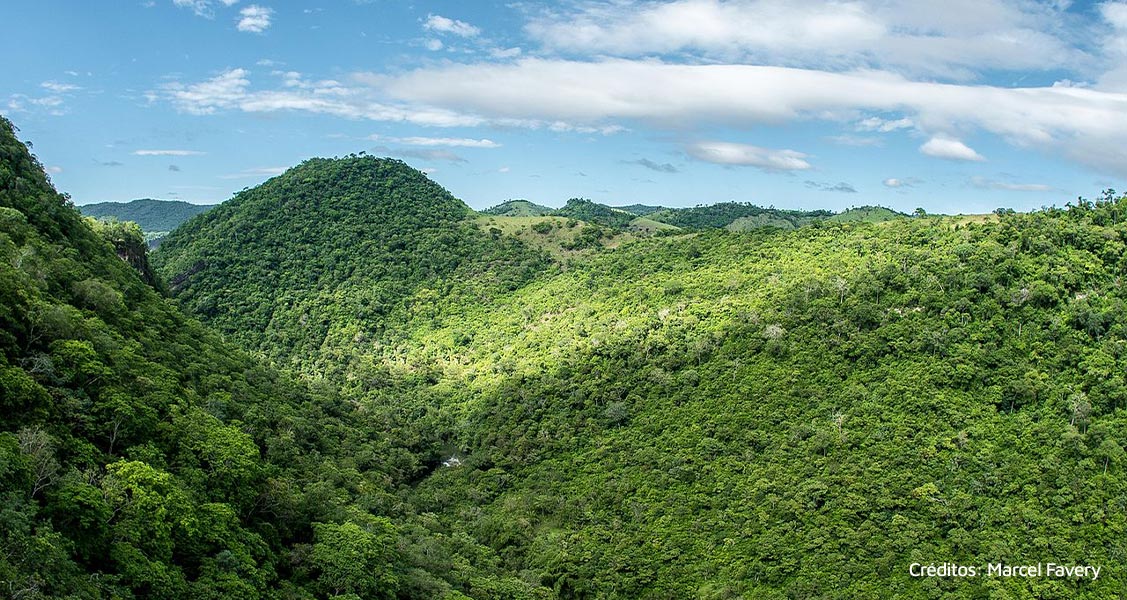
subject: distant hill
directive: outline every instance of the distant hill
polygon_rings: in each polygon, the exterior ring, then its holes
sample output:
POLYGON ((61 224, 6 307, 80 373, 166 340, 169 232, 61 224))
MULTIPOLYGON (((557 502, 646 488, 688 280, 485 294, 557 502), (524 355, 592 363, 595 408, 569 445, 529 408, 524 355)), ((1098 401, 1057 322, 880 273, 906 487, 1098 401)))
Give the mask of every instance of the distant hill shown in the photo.
POLYGON ((228 335, 275 359, 334 356, 342 367, 358 335, 367 335, 402 317, 392 317, 402 310, 421 310, 435 294, 453 295, 452 288, 472 289, 476 297, 486 298, 493 290, 519 285, 547 259, 515 239, 478 228, 475 212, 421 172, 400 161, 366 156, 309 160, 262 184, 243 192, 172 232, 153 255, 153 265, 182 304, 228 335))
POLYGON ((827 220, 834 222, 858 222, 877 223, 907 217, 907 215, 879 206, 863 206, 849 209, 841 213, 834 215, 827 220))
POLYGON ((149 199, 138 199, 126 203, 116 202, 105 202, 85 205, 76 207, 85 215, 101 219, 112 218, 122 221, 131 221, 137 223, 146 234, 157 232, 169 232, 192 217, 207 211, 214 207, 213 205, 198 205, 180 201, 149 199))
POLYGON ((566 205, 562 208, 553 212, 553 216, 561 216, 597 224, 615 229, 624 229, 637 215, 624 210, 597 203, 587 199, 574 198, 567 201, 566 205))
POLYGON ((767 226, 774 226, 786 229, 793 229, 817 220, 825 219, 832 216, 832 212, 822 210, 812 211, 785 210, 762 207, 747 203, 726 202, 689 208, 669 209, 648 215, 653 220, 689 229, 713 229, 727 228, 738 231, 767 226))
POLYGON ((481 214, 496 216, 515 217, 529 217, 544 216, 552 213, 554 209, 527 201, 528 200, 511 200, 485 210, 481 211, 481 214))
POLYGON ((670 209, 660 206, 654 206, 639 204, 617 207, 611 207, 625 211, 638 216, 647 216, 651 214, 670 209))

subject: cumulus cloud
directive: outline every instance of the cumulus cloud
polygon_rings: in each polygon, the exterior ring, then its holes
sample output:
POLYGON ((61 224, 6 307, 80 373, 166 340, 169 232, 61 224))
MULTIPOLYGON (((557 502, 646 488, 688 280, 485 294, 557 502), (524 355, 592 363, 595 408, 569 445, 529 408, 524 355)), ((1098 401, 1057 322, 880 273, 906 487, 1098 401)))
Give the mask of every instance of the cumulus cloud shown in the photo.
POLYGON ((1046 70, 1080 62, 1087 57, 1061 37, 1059 23, 1067 19, 1062 7, 998 0, 956 0, 926 4, 905 0, 804 1, 774 0, 680 0, 664 2, 639 2, 616 0, 578 3, 570 10, 549 11, 528 23, 525 31, 550 49, 575 53, 632 57, 691 52, 715 58, 794 66, 892 68, 901 71, 968 79, 981 69, 1046 70))
POLYGON ((423 25, 424 29, 435 32, 452 34, 463 37, 474 37, 480 34, 480 29, 468 23, 458 20, 452 19, 439 15, 429 14, 423 25))
POLYGON ((923 145, 929 155, 968 160, 982 157, 957 140, 942 137, 986 132, 1016 147, 1050 151, 1117 176, 1127 175, 1127 118, 1127 93, 1073 86, 1014 88, 915 81, 893 73, 873 70, 840 72, 769 66, 725 64, 672 64, 655 60, 610 59, 591 61, 523 57, 513 62, 452 64, 425 67, 397 75, 354 73, 343 82, 306 80, 299 74, 272 89, 252 89, 246 69, 231 69, 201 83, 168 83, 153 95, 167 98, 182 111, 200 115, 230 109, 248 112, 300 111, 376 121, 397 121, 430 126, 480 126, 547 128, 556 131, 614 133, 635 122, 679 131, 702 126, 746 127, 809 120, 835 121, 880 133, 910 129, 935 139, 923 145))
POLYGON ((932 138, 919 147, 920 152, 928 156, 949 160, 968 161, 985 161, 984 157, 974 150, 960 141, 951 138, 940 136, 932 138))
POLYGON ((303 79, 300 73, 292 72, 283 73, 282 89, 252 91, 247 69, 235 68, 223 72, 206 81, 189 84, 170 82, 150 94, 155 98, 167 98, 179 111, 199 115, 212 114, 222 110, 238 110, 250 113, 268 113, 282 111, 299 111, 336 116, 344 118, 410 123, 435 126, 476 126, 484 123, 486 119, 449 110, 383 102, 374 99, 372 89, 367 85, 345 86, 334 80, 314 81, 303 79))
POLYGON ((679 169, 670 163, 658 163, 649 159, 643 158, 637 160, 625 161, 622 162, 629 164, 635 164, 657 172, 668 173, 678 173, 679 169))
POLYGON ((811 165, 805 159, 808 155, 792 150, 780 150, 763 148, 751 145, 716 141, 704 141, 688 145, 685 150, 689 155, 700 160, 717 164, 737 166, 751 166, 767 171, 790 171, 811 169, 811 165))
POLYGON ((898 188, 913 187, 923 182, 919 179, 912 177, 908 178, 888 178, 882 181, 883 185, 890 188, 898 188))
POLYGON ((250 5, 240 10, 240 16, 237 21, 237 29, 242 32, 261 33, 270 27, 272 16, 274 11, 270 8, 257 5, 250 5))
POLYGON ((205 152, 189 150, 169 149, 162 149, 158 150, 150 149, 135 150, 133 154, 137 156, 195 156, 207 154, 205 152))

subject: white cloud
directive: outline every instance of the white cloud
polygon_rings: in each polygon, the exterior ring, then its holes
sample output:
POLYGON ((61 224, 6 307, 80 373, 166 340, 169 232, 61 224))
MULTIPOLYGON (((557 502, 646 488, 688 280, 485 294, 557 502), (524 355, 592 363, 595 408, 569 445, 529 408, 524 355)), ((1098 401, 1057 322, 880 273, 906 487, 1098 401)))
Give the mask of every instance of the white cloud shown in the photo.
POLYGON ((919 179, 914 177, 904 178, 905 179, 897 178, 888 178, 882 181, 883 185, 890 188, 896 188, 913 187, 923 182, 919 179))
POLYGON ((681 0, 662 2, 617 0, 577 3, 575 10, 553 11, 530 21, 525 32, 551 49, 590 55, 635 57, 689 52, 717 58, 775 65, 818 67, 876 67, 965 79, 984 69, 1046 70, 1076 63, 1085 56, 1057 32, 1067 17, 1060 8, 1012 0, 950 0, 940 3, 922 3, 911 0, 794 1, 790 0, 681 0))
POLYGON ((1057 151, 1072 159, 1118 175, 1127 175, 1127 118, 1127 93, 1066 86, 1021 88, 920 82, 882 71, 830 72, 806 69, 747 65, 692 65, 613 59, 592 62, 528 58, 507 64, 466 64, 424 68, 395 77, 379 76, 368 80, 401 101, 479 115, 486 119, 555 120, 586 125, 616 120, 644 120, 656 125, 680 128, 692 124, 738 126, 806 120, 854 120, 857 114, 898 114, 911 119, 917 129, 928 134, 982 130, 998 136, 1015 146, 1057 151))
POLYGON ((1119 1, 1100 3, 1099 8, 1100 12, 1104 20, 1114 28, 1121 31, 1127 31, 1127 2, 1119 1))
POLYGON ((231 69, 205 82, 184 86, 176 82, 165 85, 164 91, 180 110, 193 114, 210 114, 221 108, 229 108, 237 105, 238 101, 246 96, 250 82, 247 78, 249 72, 244 69, 231 69))
POLYGON ((902 129, 910 129, 916 124, 909 118, 903 118, 892 120, 887 120, 876 117, 871 117, 860 121, 857 125, 858 131, 869 131, 886 133, 902 129))
POLYGON ((442 137, 422 137, 418 136, 408 137, 392 137, 377 135, 371 135, 368 139, 374 141, 383 141, 413 146, 434 147, 446 147, 491 148, 498 148, 502 145, 486 138, 479 139, 442 137))
POLYGON ((424 46, 427 50, 434 51, 438 51, 443 49, 444 45, 442 41, 434 38, 430 38, 424 42, 424 46))
POLYGON ((985 189, 1009 191, 1030 192, 1047 192, 1055 190, 1052 186, 1044 184, 1015 183, 995 180, 977 176, 969 180, 970 184, 978 188, 985 189))
POLYGON ((687 145, 686 150, 689 155, 700 160, 723 165, 752 166, 768 171, 810 170, 811 166, 805 159, 808 155, 792 150, 775 150, 744 144, 713 141, 704 141, 687 145))
POLYGON ((212 0, 172 0, 174 5, 180 8, 190 8, 196 15, 211 18, 215 15, 212 7, 213 3, 212 0))
MULTIPOLYGON (((370 85, 371 76, 358 76, 358 82, 348 87, 332 80, 314 81, 303 79, 300 73, 292 72, 282 73, 282 89, 254 91, 250 89, 249 71, 236 67, 203 82, 186 85, 180 82, 171 82, 149 93, 153 98, 167 98, 179 111, 199 115, 213 114, 221 110, 238 110, 250 113, 268 113, 282 111, 300 111, 352 119, 412 123, 418 125, 445 127, 468 127, 490 123, 506 126, 543 126, 545 125, 511 119, 500 119, 492 121, 462 112, 403 103, 397 104, 378 100, 376 90, 370 85)), ((600 130, 619 130, 608 126, 600 130)))
POLYGON ((928 156, 950 160, 969 161, 985 161, 984 157, 960 141, 943 136, 937 136, 932 138, 920 146, 919 151, 928 156))
POLYGON ((499 48, 494 48, 489 51, 490 57, 497 59, 503 59, 514 58, 522 54, 522 49, 519 47, 511 47, 503 49, 499 48))
POLYGON ((474 37, 480 34, 480 29, 468 23, 458 20, 452 19, 438 15, 430 14, 422 26, 427 30, 442 33, 448 33, 462 37, 474 37))
POLYGON ((430 126, 475 126, 522 127, 586 133, 615 133, 636 122, 677 131, 703 126, 746 127, 802 121, 829 121, 892 130, 903 129, 910 120, 915 131, 938 141, 925 144, 929 152, 974 159, 975 151, 943 142, 946 136, 991 134, 1014 146, 1052 152, 1117 176, 1127 176, 1127 118, 1127 93, 1076 86, 1013 88, 914 81, 889 72, 868 70, 836 73, 812 69, 730 64, 671 64, 654 60, 609 59, 596 61, 524 58, 504 63, 448 64, 423 68, 396 75, 355 73, 340 81, 307 80, 299 74, 288 74, 272 89, 252 89, 248 70, 232 69, 203 82, 167 84, 152 94, 169 99, 180 111, 203 115, 225 109, 256 113, 299 111, 356 119, 401 122, 430 126))
POLYGON ((28 100, 33 104, 47 108, 56 108, 61 106, 64 102, 63 98, 56 96, 48 96, 44 97, 38 98, 28 100))
POLYGON ((139 156, 197 156, 206 154, 205 152, 188 150, 158 150, 144 149, 135 151, 131 154, 139 156))
POLYGON ((80 90, 80 86, 66 83, 62 83, 54 81, 44 81, 41 85, 41 87, 55 93, 65 93, 80 90))
POLYGON ((271 26, 271 19, 274 11, 270 8, 257 5, 250 5, 240 10, 240 17, 237 23, 237 29, 242 32, 261 33, 271 26))
POLYGON ((50 173, 53 174, 59 174, 63 172, 64 171, 62 167, 58 166, 50 166, 45 169, 50 173))

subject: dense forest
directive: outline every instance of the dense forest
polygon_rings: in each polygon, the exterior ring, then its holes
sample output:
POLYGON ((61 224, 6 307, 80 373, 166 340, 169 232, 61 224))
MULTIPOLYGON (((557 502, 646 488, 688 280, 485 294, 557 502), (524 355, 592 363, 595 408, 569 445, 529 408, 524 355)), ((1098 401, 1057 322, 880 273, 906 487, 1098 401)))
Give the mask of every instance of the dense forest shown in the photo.
POLYGON ((136 232, 86 221, 56 192, 5 121, 0 154, 0 249, 3 417, 0 421, 0 482, 5 498, 0 577, 31 596, 462 598, 1114 598, 1127 594, 1127 578, 1118 568, 1127 550, 1127 309, 1124 291, 1127 200, 1112 193, 1027 215, 1004 211, 976 218, 902 215, 867 206, 846 219, 737 204, 649 213, 645 219, 677 228, 634 228, 640 215, 576 199, 553 215, 477 215, 426 176, 398 161, 362 156, 311 160, 184 223, 145 261, 131 260, 136 232), (1041 561, 1104 566, 1098 581, 1054 578, 913 578, 909 563, 1024 564, 1041 561), (153 282, 141 277, 151 257, 153 282))
POLYGON ((171 231, 187 220, 210 209, 212 205, 199 205, 181 201, 167 200, 139 199, 124 203, 108 202, 81 205, 76 207, 85 215, 101 219, 112 219, 135 222, 146 233, 171 231))
POLYGON ((511 200, 482 211, 482 214, 487 215, 511 217, 538 217, 548 215, 552 213, 554 209, 544 206, 536 204, 526 200, 511 200))
POLYGON ((157 242, 188 219, 213 208, 209 205, 197 205, 186 202, 169 200, 139 199, 124 203, 116 202, 106 202, 82 205, 77 207, 82 214, 105 221, 131 222, 137 224, 142 232, 145 240, 151 243, 157 242))
POLYGON ((126 251, 139 248, 139 229, 84 219, 63 195, 56 193, 7 120, 0 120, 0 467, 0 593, 11 598, 454 598, 548 597, 548 592, 505 573, 495 552, 460 532, 443 531, 432 516, 415 514, 400 497, 399 487, 422 472, 405 449, 412 443, 375 424, 329 389, 294 380, 233 346, 175 307, 144 280, 126 251))

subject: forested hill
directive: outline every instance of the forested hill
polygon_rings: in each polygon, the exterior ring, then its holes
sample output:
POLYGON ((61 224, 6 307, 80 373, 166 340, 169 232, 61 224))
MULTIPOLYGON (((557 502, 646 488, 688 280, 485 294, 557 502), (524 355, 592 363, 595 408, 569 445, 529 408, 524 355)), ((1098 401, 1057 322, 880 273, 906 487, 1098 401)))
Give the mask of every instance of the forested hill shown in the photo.
MULTIPOLYGON (((1127 589, 1121 558, 1127 554, 1127 260, 1127 199, 1110 195, 1064 208, 970 219, 918 216, 877 223, 826 220, 738 232, 709 227, 615 240, 551 259, 474 214, 427 177, 397 161, 364 157, 311 160, 185 224, 153 258, 183 307, 300 376, 295 383, 227 344, 155 293, 49 185, 40 167, 2 122, 0 156, 0 579, 25 597, 530 599, 1115 598, 1127 589), (908 564, 1051 563, 1102 566, 1099 581, 1046 577, 913 578, 908 564)), ((548 226, 521 235, 551 237, 569 227, 569 218, 545 217, 548 226)), ((618 217, 577 202, 592 217, 618 217)))
MULTIPOLYGON (((11 123, 0 117, 0 500, 0 578, 5 596, 14 598, 175 597, 223 597, 276 587, 276 566, 285 538, 311 539, 308 521, 277 519, 259 503, 276 485, 298 486, 291 467, 265 461, 259 448, 279 443, 277 422, 295 418, 295 408, 308 400, 302 391, 172 308, 114 250, 120 233, 112 228, 99 232, 50 186, 41 166, 15 136, 11 123)), ((317 439, 301 434, 273 451, 294 452, 317 439)))
POLYGON ((510 200, 480 212, 486 215, 512 217, 536 217, 548 215, 552 213, 554 209, 536 204, 526 200, 510 200))
POLYGON ((410 439, 397 439, 326 389, 313 392, 257 362, 178 310, 146 284, 115 250, 122 232, 116 227, 97 230, 51 187, 41 166, 14 135, 12 124, 0 117, 0 584, 4 598, 242 598, 368 598, 457 599, 548 598, 548 591, 508 576, 493 552, 460 533, 440 530, 432 517, 418 517, 396 497, 397 489, 423 472, 408 450, 410 439))
POLYGON ((214 209, 191 220, 173 232, 153 255, 153 264, 182 304, 229 336, 278 360, 332 370, 340 367, 338 360, 310 361, 326 352, 344 361, 353 338, 379 335, 388 319, 402 320, 401 311, 427 311, 456 288, 484 302, 493 294, 518 287, 546 266, 546 257, 511 238, 496 238, 477 227, 472 210, 422 173, 397 160, 352 155, 342 159, 312 159, 252 189, 242 191, 214 209))
MULTIPOLYGON (((983 222, 927 216, 876 223, 814 222, 788 232, 775 226, 737 233, 715 228, 638 239, 569 259, 566 268, 531 268, 501 287, 467 288, 459 271, 417 284, 389 314, 364 311, 365 290, 391 285, 385 272, 327 293, 275 266, 282 304, 272 303, 268 283, 247 297, 243 279, 200 279, 186 303, 218 323, 229 317, 215 311, 227 299, 317 308, 291 314, 331 319, 327 336, 299 320, 239 332, 251 348, 268 348, 286 334, 292 346, 315 343, 317 352, 291 355, 294 366, 339 389, 343 399, 403 444, 398 460, 430 466, 399 497, 413 512, 431 516, 437 529, 461 533, 495 551, 506 569, 565 598, 850 598, 1109 597, 1127 584, 1115 566, 1127 550, 1127 411, 1127 301, 1122 290, 1127 200, 1110 198, 1026 215, 1003 214, 983 222), (908 575, 909 562, 1023 564, 1040 561, 1109 566, 1096 582, 1049 579, 917 579, 908 575), (193 304, 209 294, 215 304, 193 304)), ((235 219, 194 221, 199 238, 216 240, 192 260, 299 238, 303 220, 279 221, 263 210, 260 230, 247 221, 219 236, 235 219)), ((419 237, 456 235, 481 249, 509 249, 492 262, 504 264, 525 252, 499 230, 486 239, 463 233, 457 217, 419 237)), ((365 253, 342 253, 339 268, 360 273, 365 253)), ((308 241, 310 255, 339 253, 337 242, 308 241)), ((404 260, 424 265, 430 256, 418 251, 404 260)), ((266 206, 287 206, 293 200, 278 194, 266 206)))
POLYGON ((145 234, 168 233, 192 217, 213 208, 211 205, 198 205, 180 201, 148 199, 138 199, 126 203, 114 202, 106 202, 83 205, 76 207, 85 215, 102 219, 115 219, 121 221, 129 221, 137 223, 145 234))

